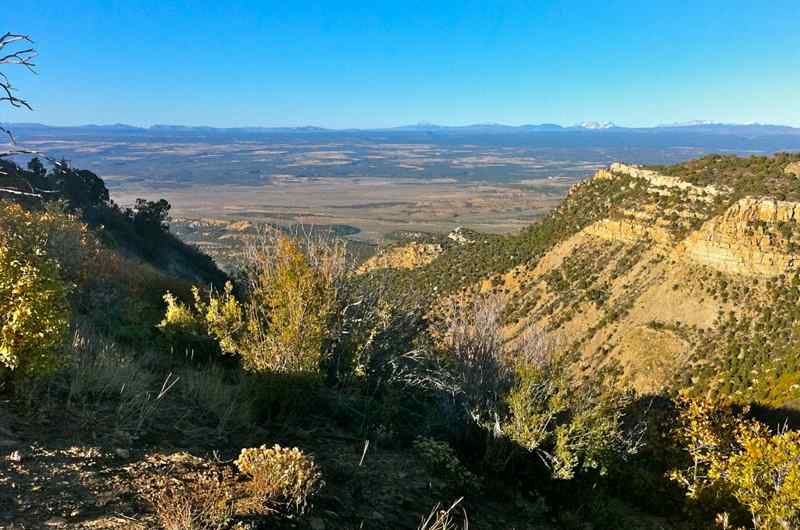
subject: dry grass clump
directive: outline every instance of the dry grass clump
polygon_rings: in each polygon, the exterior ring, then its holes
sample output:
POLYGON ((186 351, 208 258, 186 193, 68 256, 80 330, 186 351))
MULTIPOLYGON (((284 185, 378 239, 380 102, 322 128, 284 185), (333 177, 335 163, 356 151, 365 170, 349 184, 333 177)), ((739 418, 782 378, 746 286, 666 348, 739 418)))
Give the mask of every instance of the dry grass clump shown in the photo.
POLYGON ((163 530, 218 530, 226 527, 234 514, 233 495, 231 489, 218 477, 209 473, 201 473, 194 481, 186 481, 165 477, 160 479, 161 483, 154 494, 149 498, 163 530))
POLYGON ((418 530, 468 530, 469 526, 466 511, 461 507, 461 518, 464 522, 460 524, 455 519, 454 512, 463 499, 463 497, 457 500, 447 509, 442 509, 440 504, 436 505, 426 519, 423 520, 418 530))
POLYGON ((241 472, 252 478, 248 485, 251 492, 261 504, 262 508, 272 509, 281 507, 303 513, 307 507, 310 498, 322 487, 321 474, 313 459, 297 448, 284 448, 277 444, 271 448, 265 446, 243 449, 235 463, 241 472))

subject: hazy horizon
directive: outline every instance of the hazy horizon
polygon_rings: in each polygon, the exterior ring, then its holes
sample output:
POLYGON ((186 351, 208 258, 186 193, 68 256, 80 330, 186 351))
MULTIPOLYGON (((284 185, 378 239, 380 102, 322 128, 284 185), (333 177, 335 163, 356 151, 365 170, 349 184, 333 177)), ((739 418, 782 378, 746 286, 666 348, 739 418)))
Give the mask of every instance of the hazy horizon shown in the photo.
MULTIPOLYGON (((144 122, 134 123, 119 121, 59 123, 39 121, 0 121, 5 124, 21 126, 28 125, 38 125, 55 128, 102 127, 127 126, 145 129, 160 127, 204 128, 223 129, 293 129, 312 128, 327 129, 333 131, 359 130, 364 131, 394 129, 400 129, 406 127, 439 127, 446 128, 489 127, 496 126, 517 128, 554 125, 565 129, 574 128, 582 128, 593 129, 592 124, 608 124, 613 128, 636 129, 646 129, 676 127, 709 126, 756 126, 800 128, 800 124, 795 124, 761 121, 739 122, 725 122, 699 119, 682 122, 662 122, 638 125, 622 123, 614 120, 583 120, 575 123, 535 121, 521 122, 501 122, 495 121, 452 123, 442 123, 425 120, 414 122, 404 122, 378 127, 335 127, 315 122, 306 122, 282 125, 255 123, 247 123, 222 126, 215 126, 202 123, 182 123, 144 122)), ((595 127, 599 130, 604 127, 595 127)))

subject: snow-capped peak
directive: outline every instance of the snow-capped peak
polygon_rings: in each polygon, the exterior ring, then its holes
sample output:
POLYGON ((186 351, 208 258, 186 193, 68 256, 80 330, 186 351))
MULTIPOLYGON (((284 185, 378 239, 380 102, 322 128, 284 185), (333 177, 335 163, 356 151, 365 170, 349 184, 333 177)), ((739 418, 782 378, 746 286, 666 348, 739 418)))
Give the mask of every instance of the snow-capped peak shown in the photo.
POLYGON ((577 125, 577 127, 588 129, 607 129, 612 128, 617 126, 613 122, 607 121, 586 121, 588 122, 583 122, 577 125))

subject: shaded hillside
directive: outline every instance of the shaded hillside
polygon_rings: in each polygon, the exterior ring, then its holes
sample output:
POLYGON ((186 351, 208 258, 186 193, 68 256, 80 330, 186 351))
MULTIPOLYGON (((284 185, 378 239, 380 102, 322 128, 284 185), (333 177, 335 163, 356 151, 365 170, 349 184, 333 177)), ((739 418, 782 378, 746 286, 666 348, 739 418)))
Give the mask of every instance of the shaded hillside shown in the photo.
POLYGON ((47 169, 38 159, 34 158, 24 168, 10 161, 0 160, 0 187, 8 191, 0 191, 0 198, 22 203, 32 208, 41 208, 43 199, 30 196, 30 192, 36 192, 49 202, 60 202, 65 209, 78 215, 90 228, 94 229, 106 244, 128 257, 141 260, 170 274, 191 281, 223 285, 225 276, 209 257, 171 234, 168 229, 168 214, 170 206, 166 201, 140 201, 131 209, 123 209, 111 200, 105 182, 92 172, 72 168, 63 161, 47 169), (23 194, 15 193, 14 190, 21 190, 23 194))

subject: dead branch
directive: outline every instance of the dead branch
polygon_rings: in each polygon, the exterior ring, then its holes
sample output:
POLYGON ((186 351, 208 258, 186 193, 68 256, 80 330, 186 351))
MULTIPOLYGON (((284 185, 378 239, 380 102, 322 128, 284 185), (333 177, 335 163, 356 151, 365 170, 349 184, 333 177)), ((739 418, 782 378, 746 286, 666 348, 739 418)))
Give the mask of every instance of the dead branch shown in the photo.
MULTIPOLYGON (((38 54, 32 46, 24 49, 12 51, 0 57, 0 64, 15 64, 24 66, 32 72, 35 72, 35 65, 32 61, 36 58, 38 54)), ((7 33, 0 38, 0 52, 8 46, 16 42, 25 42, 33 45, 33 41, 29 36, 9 33, 7 33)))
MULTIPOLYGON (((33 40, 27 35, 7 32, 0 37, 0 65, 14 65, 21 66, 36 74, 34 60, 38 54, 32 46, 33 40)), ((5 73, 0 72, 0 102, 6 102, 16 108, 22 108, 33 110, 31 105, 24 99, 15 95, 16 90, 5 73)), ((62 167, 62 163, 35 151, 16 148, 16 140, 11 130, 0 125, 0 133, 7 136, 11 145, 10 149, 0 150, 0 159, 21 155, 39 156, 48 160, 57 167, 62 167)), ((49 190, 38 190, 23 176, 19 178, 27 184, 29 190, 25 191, 17 189, 0 189, 1 192, 18 195, 42 198, 43 194, 54 193, 49 190)), ((0 168, 0 175, 5 174, 0 168)))
MULTIPOLYGON (((33 61, 38 55, 33 47, 29 47, 16 50, 10 50, 4 54, 3 50, 15 43, 23 42, 33 44, 32 39, 26 35, 7 33, 0 38, 0 65, 14 65, 23 66, 33 73, 35 73, 35 64, 33 61)), ((32 110, 31 105, 24 99, 19 97, 14 94, 15 90, 6 74, 0 73, 0 101, 5 101, 17 108, 25 108, 32 110)), ((4 129, 4 132, 9 132, 4 129)))

